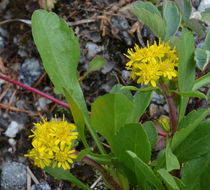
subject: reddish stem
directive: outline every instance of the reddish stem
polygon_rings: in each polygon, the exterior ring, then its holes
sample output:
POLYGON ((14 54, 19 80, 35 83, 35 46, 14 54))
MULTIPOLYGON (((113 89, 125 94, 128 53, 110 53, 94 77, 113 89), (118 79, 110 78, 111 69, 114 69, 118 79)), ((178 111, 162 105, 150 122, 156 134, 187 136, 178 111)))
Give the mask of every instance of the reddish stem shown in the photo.
POLYGON ((168 135, 164 132, 158 132, 158 135, 161 136, 166 137, 168 135))
POLYGON ((27 85, 23 84, 19 82, 8 78, 9 77, 1 76, 0 74, 0 79, 2 79, 11 83, 17 85, 37 94, 46 98, 60 105, 69 109, 69 105, 68 104, 61 101, 55 98, 40 91, 34 88, 27 85))
POLYGON ((175 104, 173 99, 171 95, 168 94, 168 86, 164 85, 166 84, 160 83, 159 86, 161 89, 166 99, 169 106, 169 113, 171 124, 172 132, 171 136, 175 135, 174 134, 177 130, 177 116, 175 104))

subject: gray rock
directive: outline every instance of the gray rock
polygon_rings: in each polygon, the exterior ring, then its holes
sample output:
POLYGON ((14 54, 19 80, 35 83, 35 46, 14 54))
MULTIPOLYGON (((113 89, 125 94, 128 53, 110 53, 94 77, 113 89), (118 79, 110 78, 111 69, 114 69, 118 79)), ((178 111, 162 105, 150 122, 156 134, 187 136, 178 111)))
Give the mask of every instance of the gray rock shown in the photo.
POLYGON ((15 122, 17 121, 12 121, 5 132, 5 134, 7 137, 14 138, 18 132, 24 128, 24 125, 21 123, 15 122))
POLYGON ((34 185, 36 184, 32 185, 31 190, 51 190, 51 188, 47 182, 43 182, 39 184, 34 185))
POLYGON ((152 93, 151 101, 156 103, 159 104, 164 104, 165 103, 164 99, 165 100, 164 96, 157 94, 154 90, 152 93))
POLYGON ((105 62, 104 66, 103 66, 101 71, 104 75, 105 74, 109 72, 113 69, 114 65, 114 64, 109 62, 105 62))
POLYGON ((26 59, 22 65, 19 72, 19 79, 22 83, 30 86, 34 84, 37 79, 43 74, 44 70, 39 60, 38 60, 34 58, 28 58, 30 59, 26 59))
POLYGON ((3 167, 1 175, 1 190, 24 190, 26 189, 27 181, 27 173, 26 166, 20 163, 14 162, 11 163, 3 167))
POLYGON ((103 50, 103 48, 93 43, 89 42, 86 44, 87 51, 88 49, 87 57, 88 59, 92 59, 95 55, 103 50))
POLYGON ((130 78, 131 74, 129 71, 125 70, 123 70, 122 73, 122 78, 126 81, 130 78))
POLYGON ((210 0, 202 0, 200 3, 199 8, 198 6, 198 11, 201 12, 202 12, 206 9, 210 7, 210 0))
POLYGON ((123 38, 126 43, 126 45, 131 46, 132 44, 132 39, 128 33, 127 31, 121 31, 123 32, 119 32, 121 33, 123 38))
POLYGON ((4 38, 0 36, 0 52, 4 47, 4 42, 5 44, 4 39, 4 38))
POLYGON ((118 16, 112 16, 111 23, 111 27, 113 27, 117 28, 121 30, 126 30, 130 28, 130 26, 128 22, 125 18, 126 17, 118 16))
POLYGON ((9 36, 9 35, 8 31, 0 27, 0 35, 5 38, 8 38, 9 36))

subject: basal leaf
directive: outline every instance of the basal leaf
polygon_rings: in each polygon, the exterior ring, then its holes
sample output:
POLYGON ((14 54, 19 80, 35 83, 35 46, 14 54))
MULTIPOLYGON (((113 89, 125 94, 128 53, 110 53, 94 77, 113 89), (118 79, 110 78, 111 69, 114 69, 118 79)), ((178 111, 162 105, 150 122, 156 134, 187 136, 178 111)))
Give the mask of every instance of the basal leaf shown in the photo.
POLYGON ((203 71, 203 69, 204 71, 209 62, 210 58, 210 51, 198 48, 197 48, 195 52, 195 58, 196 64, 199 69, 203 71))
POLYGON ((139 8, 134 5, 134 8, 132 10, 133 13, 153 31, 155 35, 162 39, 166 38, 165 37, 165 30, 166 26, 165 22, 162 18, 162 17, 157 14, 152 13, 146 9, 142 8, 139 8))
POLYGON ((32 20, 32 32, 34 40, 43 62, 46 71, 54 85, 57 93, 64 94, 63 88, 67 89, 71 88, 71 92, 69 91, 77 104, 84 114, 88 115, 87 107, 86 106, 82 91, 79 84, 77 76, 77 68, 80 56, 80 52, 79 43, 77 39, 74 35, 74 33, 72 29, 68 27, 67 23, 62 19, 59 18, 55 13, 42 10, 38 10, 33 13, 32 20))
POLYGON ((122 85, 121 84, 118 84, 114 85, 115 86, 111 89, 110 93, 121 93, 125 95, 130 101, 133 101, 133 97, 129 89, 124 89, 122 85))
POLYGON ((181 21, 181 16, 179 11, 174 2, 167 1, 164 3, 163 14, 164 18, 166 22, 166 32, 165 41, 167 41, 169 39, 174 36, 178 29, 181 21))
MULTIPOLYGON (((184 190, 199 190, 199 189, 203 190, 205 189, 201 189, 201 184, 200 186, 201 178, 201 177, 203 173, 207 169, 209 164, 210 164, 210 153, 207 154, 201 157, 188 161, 184 166, 181 173, 181 177, 183 182, 184 182, 185 186, 183 189, 184 190)), ((209 171, 208 172, 209 174, 209 171)))
POLYGON ((133 115, 134 107, 132 103, 127 97, 122 94, 115 94, 111 93, 97 98, 95 102, 92 104, 91 111, 91 123, 94 128, 108 141, 110 145, 112 145, 114 136, 118 133, 119 129, 125 125, 127 123, 129 123, 133 121, 133 115))
POLYGON ((77 127, 77 129, 79 133, 79 135, 85 147, 87 148, 88 146, 84 132, 85 123, 84 116, 82 111, 75 100, 74 99, 68 91, 69 91, 71 90, 66 91, 68 90, 64 89, 64 93, 70 107, 70 109, 72 113, 74 120, 75 123, 77 127))
MULTIPOLYGON (((184 162, 201 156, 209 152, 210 152, 210 120, 207 120, 207 121, 200 123, 179 145, 174 151, 175 156, 176 155, 180 162, 184 162)), ((183 134, 189 132, 189 127, 183 129, 176 133, 182 133, 183 134)), ((181 137, 180 134, 179 135, 179 137, 181 137)), ((178 138, 178 136, 175 137, 178 138)))
POLYGON ((155 15, 161 16, 160 12, 159 11, 152 3, 148 2, 137 2, 139 3, 135 3, 134 6, 135 7, 139 8, 140 9, 144 9, 152 13, 153 14, 157 14, 155 15))
POLYGON ((158 136, 156 128, 154 124, 152 123, 154 122, 148 121, 146 123, 145 121, 142 125, 145 131, 146 132, 149 139, 151 145, 151 149, 153 149, 155 146, 157 142, 158 136))
POLYGON ((181 130, 176 132, 172 140, 172 146, 171 144, 172 150, 173 151, 174 151, 178 148, 179 149, 178 147, 180 147, 180 144, 184 142, 187 137, 195 130, 198 125, 210 112, 210 108, 209 108, 205 110, 202 115, 199 115, 194 121, 194 122, 189 123, 185 128, 181 130))
POLYGON ((206 33, 206 28, 203 22, 197 19, 191 18, 193 19, 190 19, 185 21, 188 27, 197 33, 202 37, 204 37, 206 33))
POLYGON ((47 168, 46 166, 44 170, 49 174, 57 178, 71 182, 75 184, 79 187, 85 190, 90 190, 92 189, 87 186, 77 178, 71 174, 68 170, 64 170, 62 167, 58 168, 59 167, 52 168, 52 166, 48 166, 47 168))
POLYGON ((149 105, 151 99, 152 91, 144 91, 146 92, 141 91, 143 92, 138 92, 138 94, 135 94, 137 95, 133 98, 134 110, 134 121, 137 122, 138 122, 141 116, 142 116, 146 109, 149 105))
POLYGON ((191 1, 189 0, 175 0, 178 5, 181 12, 183 16, 183 18, 185 21, 188 20, 191 14, 192 8, 191 1))
POLYGON ((143 174, 150 183, 156 187, 156 189, 160 190, 164 190, 164 188, 161 182, 157 176, 155 174, 151 168, 144 162, 133 152, 128 150, 127 153, 133 160, 134 161, 137 168, 136 173, 137 176, 139 171, 143 173, 143 174))
POLYGON ((128 150, 132 151, 133 152, 146 163, 150 160, 151 153, 151 149, 147 134, 146 133, 141 125, 137 123, 133 123, 135 124, 127 124, 123 127, 120 130, 117 134, 114 139, 114 144, 113 142, 112 150, 120 162, 125 168, 127 175, 135 185, 135 179, 131 179, 136 177, 134 176, 136 175, 129 174, 133 172, 135 174, 136 167, 132 160, 126 152, 128 150))
MULTIPOLYGON (((210 51, 210 31, 208 31, 208 33, 205 39, 204 45, 203 49, 206 50, 210 51)), ((210 11, 210 8, 209 9, 210 11)))
POLYGON ((166 151, 165 150, 166 162, 166 168, 168 172, 169 172, 176 169, 180 169, 180 165, 178 160, 177 158, 173 153, 171 149, 170 144, 171 143, 167 142, 166 151))
POLYGON ((163 180, 165 184, 169 190, 178 190, 180 189, 176 183, 175 179, 173 177, 167 170, 163 169, 160 169, 157 171, 163 180))

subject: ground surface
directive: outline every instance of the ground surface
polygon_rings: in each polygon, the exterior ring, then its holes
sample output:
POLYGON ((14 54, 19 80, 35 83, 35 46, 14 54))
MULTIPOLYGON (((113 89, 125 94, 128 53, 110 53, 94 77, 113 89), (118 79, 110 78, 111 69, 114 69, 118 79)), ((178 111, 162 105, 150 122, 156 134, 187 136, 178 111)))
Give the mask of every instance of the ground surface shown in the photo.
MULTIPOLYGON (((129 72, 125 70, 126 59, 123 54, 136 43, 144 46, 148 39, 151 43, 155 38, 149 29, 137 20, 133 14, 129 11, 130 3, 135 2, 131 0, 85 0, 73 0, 71 1, 63 0, 56 3, 53 11, 66 20, 73 29, 80 42, 81 52, 81 56, 78 70, 81 76, 87 68, 89 61, 96 56, 101 56, 105 58, 106 62, 104 66, 100 71, 89 74, 83 81, 81 85, 84 93, 88 108, 97 97, 110 91, 115 84, 120 83, 124 85, 130 85, 133 83, 129 79, 129 72)), ((68 110, 56 104, 29 92, 19 87, 0 80, 0 169, 9 161, 17 161, 29 166, 36 177, 40 181, 47 181, 50 185, 52 189, 79 189, 69 183, 56 180, 34 166, 30 160, 26 160, 24 156, 31 147, 28 137, 34 122, 40 121, 40 116, 50 118, 54 115, 62 116, 64 112, 71 121, 71 115, 68 110), (6 130, 13 125, 12 132, 6 130), (14 128, 18 130, 14 134, 14 128)), ((43 68, 42 63, 33 41, 31 31, 31 26, 25 22, 30 20, 34 10, 40 8, 38 1, 28 0, 17 1, 13 0, 2 0, 0 3, 0 21, 7 21, 0 25, 0 74, 34 87, 59 99, 62 100, 62 97, 53 93, 53 86, 50 81, 43 68), (10 19, 26 19, 22 22, 16 21, 10 19)), ((87 166, 83 166, 78 162, 71 171, 90 186, 99 176, 94 170, 87 166)), ((162 102, 161 98, 157 96, 158 100, 153 102, 144 117, 144 119, 149 119, 157 117, 161 114, 167 114, 167 109, 162 102)), ((203 103, 194 99, 191 110, 203 103)), ((100 184, 95 188, 100 189, 100 184)), ((103 185, 101 189, 106 189, 103 185)))

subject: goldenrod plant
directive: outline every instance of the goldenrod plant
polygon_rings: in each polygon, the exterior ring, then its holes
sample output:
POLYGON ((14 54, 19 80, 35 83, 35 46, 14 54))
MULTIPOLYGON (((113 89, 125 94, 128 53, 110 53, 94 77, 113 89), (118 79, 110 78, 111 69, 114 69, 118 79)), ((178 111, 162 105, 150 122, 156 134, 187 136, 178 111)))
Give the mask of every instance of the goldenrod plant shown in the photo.
MULTIPOLYGON (((88 111, 80 84, 77 68, 80 56, 79 43, 72 30, 63 19, 59 18, 55 13, 39 10, 35 11, 32 17, 32 31, 34 40, 42 59, 46 71, 55 87, 55 92, 63 95, 67 99, 75 124, 67 123, 64 118, 61 122, 56 118, 51 121, 43 120, 43 122, 35 124, 35 129, 30 137, 33 137, 32 144, 33 148, 26 156, 34 160, 34 164, 43 169, 48 173, 58 178, 75 183, 82 189, 90 189, 88 186, 71 174, 71 163, 78 161, 82 161, 100 171, 107 185, 113 190, 126 190, 133 189, 146 190, 153 189, 162 190, 166 189, 175 190, 207 190, 210 186, 210 120, 204 120, 210 112, 210 108, 194 110, 185 115, 188 102, 190 96, 208 100, 208 96, 198 91, 202 86, 209 84, 210 74, 204 71, 209 61, 210 41, 210 32, 208 33, 201 27, 202 23, 189 18, 191 11, 191 5, 190 0, 177 1, 164 1, 162 9, 158 9, 151 3, 139 2, 134 5, 132 11, 140 19, 152 30, 157 37, 153 45, 142 48, 137 45, 127 51, 122 52, 128 59, 126 67, 131 73, 131 79, 142 85, 141 87, 116 85, 108 94, 98 97, 91 106, 91 113, 88 111), (162 116, 156 121, 139 122, 151 100, 151 95, 154 90, 165 96, 169 109, 169 118, 162 116), (158 135, 166 136, 166 147, 157 154, 151 154, 157 143, 158 135), (203 49, 196 49, 193 36, 196 31, 206 37, 203 49), (97 147, 94 151, 89 145, 86 138, 85 129, 86 127, 97 147), (78 153, 76 145, 77 138, 83 143, 84 149, 78 153), (196 79, 196 66, 206 75, 196 79), (103 136, 110 148, 104 147, 98 136, 103 136), (155 127, 158 123, 166 132, 158 133, 155 127), (181 37, 174 36, 179 29, 181 33, 181 37), (192 26, 192 22, 197 24, 196 28, 192 26), (137 91, 133 97, 131 91, 137 91)), ((95 58, 90 64, 87 72, 101 68, 104 62, 104 58, 95 58)))

